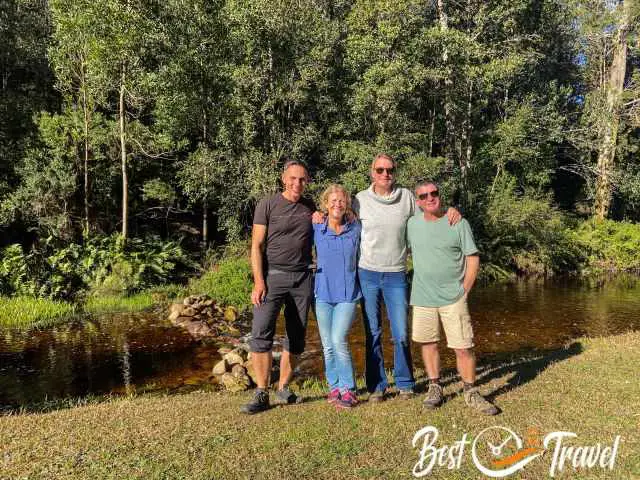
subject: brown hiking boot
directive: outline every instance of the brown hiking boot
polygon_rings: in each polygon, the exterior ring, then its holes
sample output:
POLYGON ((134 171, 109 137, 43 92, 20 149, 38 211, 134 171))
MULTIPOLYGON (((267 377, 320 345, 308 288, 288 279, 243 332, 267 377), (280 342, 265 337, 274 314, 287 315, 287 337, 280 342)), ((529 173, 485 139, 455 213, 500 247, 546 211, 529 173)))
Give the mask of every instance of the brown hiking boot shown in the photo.
POLYGON ((498 408, 480 394, 477 388, 475 387, 463 392, 463 394, 466 405, 476 410, 485 415, 495 415, 499 412, 498 408))
POLYGON ((444 398, 443 394, 443 390, 440 384, 436 383, 430 383, 424 400, 423 401, 423 406, 427 408, 432 409, 439 407, 443 402, 444 398))

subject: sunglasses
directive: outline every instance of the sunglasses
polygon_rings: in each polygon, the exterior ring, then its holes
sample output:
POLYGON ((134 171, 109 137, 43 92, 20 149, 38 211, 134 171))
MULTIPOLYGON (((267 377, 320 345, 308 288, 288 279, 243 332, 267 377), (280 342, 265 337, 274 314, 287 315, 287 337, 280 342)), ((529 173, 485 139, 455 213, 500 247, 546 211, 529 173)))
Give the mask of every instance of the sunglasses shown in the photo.
POLYGON ((419 194, 418 196, 419 200, 425 200, 430 196, 433 198, 438 198, 439 196, 439 192, 438 190, 434 190, 429 192, 419 194))
POLYGON ((392 175, 395 173, 395 167, 387 168, 379 167, 374 169, 377 174, 382 174, 386 171, 387 174, 392 175))

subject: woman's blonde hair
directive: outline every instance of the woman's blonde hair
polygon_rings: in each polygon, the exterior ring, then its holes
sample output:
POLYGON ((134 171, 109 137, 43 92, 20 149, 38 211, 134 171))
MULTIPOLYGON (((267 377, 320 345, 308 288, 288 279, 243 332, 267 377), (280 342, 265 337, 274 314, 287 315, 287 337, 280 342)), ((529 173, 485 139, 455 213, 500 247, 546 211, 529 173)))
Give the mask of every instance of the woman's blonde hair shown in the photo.
POLYGON ((325 189, 321 195, 320 200, 320 210, 326 214, 328 211, 328 202, 329 196, 333 193, 340 192, 345 196, 346 206, 346 212, 351 212, 351 196, 347 190, 341 185, 337 184, 331 184, 325 189))

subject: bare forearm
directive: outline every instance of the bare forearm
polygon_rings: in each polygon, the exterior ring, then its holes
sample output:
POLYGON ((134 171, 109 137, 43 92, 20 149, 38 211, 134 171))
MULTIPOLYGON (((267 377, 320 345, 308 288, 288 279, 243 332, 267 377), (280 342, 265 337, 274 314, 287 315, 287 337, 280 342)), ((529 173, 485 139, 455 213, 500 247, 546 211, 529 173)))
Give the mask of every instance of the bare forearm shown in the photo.
POLYGON ((479 271, 480 261, 478 255, 470 255, 465 257, 466 264, 464 280, 463 281, 463 286, 465 293, 469 293, 473 286, 476 280, 479 271))
POLYGON ((263 254, 261 246, 262 245, 252 244, 251 253, 251 261, 253 277, 255 284, 264 284, 263 259, 263 254))

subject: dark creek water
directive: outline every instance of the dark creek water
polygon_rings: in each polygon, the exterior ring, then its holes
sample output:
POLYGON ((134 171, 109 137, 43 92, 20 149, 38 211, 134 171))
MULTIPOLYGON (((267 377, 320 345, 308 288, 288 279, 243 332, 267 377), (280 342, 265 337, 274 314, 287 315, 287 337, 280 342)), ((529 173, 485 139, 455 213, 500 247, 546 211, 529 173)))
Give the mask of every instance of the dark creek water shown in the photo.
MULTIPOLYGON (((61 398, 177 389, 214 388, 210 374, 212 367, 219 358, 216 345, 194 342, 182 329, 172 326, 157 313, 102 316, 40 331, 24 332, 0 331, 0 406, 17 406, 61 398)), ((571 339, 580 336, 604 336, 640 328, 640 280, 636 277, 620 277, 607 281, 539 281, 522 281, 514 284, 479 287, 472 292, 470 303, 476 337, 476 351, 480 360, 497 355, 558 348, 571 339)), ((323 370, 321 348, 316 324, 312 315, 307 338, 307 348, 298 369, 300 375, 321 375, 323 370)), ((364 362, 364 342, 362 322, 359 317, 351 332, 352 350, 358 374, 362 374, 364 362)), ((385 331, 385 358, 390 368, 392 361, 392 348, 388 327, 385 331)), ((443 367, 453 367, 453 356, 443 348, 443 367)), ((414 348, 414 365, 422 367, 418 351, 414 348)))

